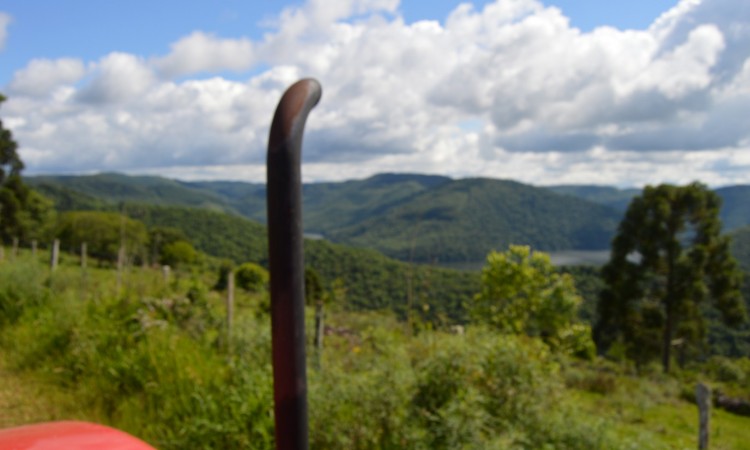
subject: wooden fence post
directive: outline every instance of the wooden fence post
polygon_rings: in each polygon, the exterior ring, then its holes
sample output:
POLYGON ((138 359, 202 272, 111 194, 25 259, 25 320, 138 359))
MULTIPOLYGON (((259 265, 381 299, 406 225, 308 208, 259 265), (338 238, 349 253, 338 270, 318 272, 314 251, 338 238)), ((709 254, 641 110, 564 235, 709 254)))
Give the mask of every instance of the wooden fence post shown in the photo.
POLYGON ((171 270, 169 265, 163 265, 162 268, 162 272, 165 285, 169 285, 170 274, 170 270, 171 270))
POLYGON ((35 258, 37 255, 37 240, 32 240, 31 245, 32 252, 32 256, 35 258))
POLYGON ((87 267, 87 245, 84 241, 81 245, 80 254, 80 259, 81 269, 85 271, 87 267))
POLYGON ((117 259, 117 291, 119 296, 122 287, 123 279, 123 268, 125 264, 125 247, 121 245, 118 250, 117 259))
POLYGON ((50 267, 51 271, 53 271, 57 268, 59 259, 59 246, 60 242, 59 239, 54 239, 51 250, 50 267))
POLYGON ((321 298, 316 302, 315 309, 315 323, 314 346, 316 353, 316 367, 319 371, 321 368, 321 363, 323 347, 324 329, 324 317, 325 319, 324 304, 321 298))
POLYGON ((19 239, 18 237, 14 237, 12 240, 12 259, 14 259, 17 257, 19 244, 19 239))
POLYGON ((702 383, 698 383, 696 387, 696 400, 699 410, 699 450, 707 450, 709 443, 710 409, 711 407, 711 391, 709 387, 702 383))

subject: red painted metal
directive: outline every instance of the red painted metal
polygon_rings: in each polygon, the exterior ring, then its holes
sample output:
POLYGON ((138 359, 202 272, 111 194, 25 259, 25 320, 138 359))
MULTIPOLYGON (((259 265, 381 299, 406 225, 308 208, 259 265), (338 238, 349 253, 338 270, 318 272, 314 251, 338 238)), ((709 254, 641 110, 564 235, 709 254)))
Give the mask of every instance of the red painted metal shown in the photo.
POLYGON ((105 426, 93 423, 74 421, 60 421, 29 425, 0 430, 0 450, 155 450, 152 446, 124 432, 105 426))

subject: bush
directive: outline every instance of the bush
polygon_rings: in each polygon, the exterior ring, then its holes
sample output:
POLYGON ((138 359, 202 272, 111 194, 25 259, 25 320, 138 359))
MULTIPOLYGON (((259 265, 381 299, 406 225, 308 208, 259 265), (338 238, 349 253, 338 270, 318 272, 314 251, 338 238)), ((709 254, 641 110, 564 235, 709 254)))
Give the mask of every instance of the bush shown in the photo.
POLYGON ((9 264, 4 264, 0 273, 0 330, 5 326, 15 323, 23 314, 26 310, 46 303, 51 295, 50 291, 45 287, 47 271, 33 261, 27 259, 23 259, 9 264))
POLYGON ((183 241, 178 241, 164 245, 161 252, 161 263, 174 267, 179 267, 196 263, 198 261, 199 255, 193 246, 189 242, 183 241))
POLYGON ((264 289, 269 280, 269 275, 267 270, 257 264, 248 262, 239 266, 235 274, 236 286, 250 292, 257 292, 264 289))
POLYGON ((732 360, 726 357, 720 356, 713 356, 707 363, 707 370, 713 379, 720 382, 737 383, 741 383, 745 381, 747 377, 747 374, 743 368, 732 360))

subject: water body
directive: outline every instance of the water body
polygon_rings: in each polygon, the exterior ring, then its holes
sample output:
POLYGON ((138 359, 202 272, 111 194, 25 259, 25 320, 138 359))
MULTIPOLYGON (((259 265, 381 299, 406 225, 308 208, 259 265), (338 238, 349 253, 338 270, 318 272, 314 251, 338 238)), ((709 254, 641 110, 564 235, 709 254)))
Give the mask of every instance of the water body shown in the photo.
MULTIPOLYGON (((610 250, 567 250, 565 251, 547 252, 550 256, 551 261, 554 266, 574 266, 579 265, 600 266, 608 262, 610 255, 610 250)), ((440 263, 439 266, 459 270, 481 270, 485 264, 484 260, 480 261, 455 262, 445 263, 440 263)))

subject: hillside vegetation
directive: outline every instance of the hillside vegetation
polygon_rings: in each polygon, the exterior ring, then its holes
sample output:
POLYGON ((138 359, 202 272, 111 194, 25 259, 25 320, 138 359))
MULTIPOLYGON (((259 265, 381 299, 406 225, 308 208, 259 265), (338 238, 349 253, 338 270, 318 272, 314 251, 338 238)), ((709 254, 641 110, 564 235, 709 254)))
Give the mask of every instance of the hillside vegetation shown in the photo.
POLYGON ((489 250, 506 248, 511 244, 527 245, 543 251, 570 249, 607 249, 619 218, 616 213, 607 208, 571 197, 561 196, 542 189, 514 182, 488 179, 465 179, 451 181, 417 194, 377 215, 337 231, 331 238, 348 244, 375 248, 398 259, 431 262, 480 261, 489 250))
MULTIPOLYGON (((319 240, 305 240, 305 256, 306 264, 318 271, 326 284, 339 279, 346 290, 348 302, 356 309, 369 309, 390 308, 404 317, 410 303, 414 308, 423 304, 432 305, 425 314, 431 319, 462 322, 465 317, 463 303, 477 289, 479 278, 478 273, 407 264, 387 257, 373 250, 349 247, 319 240)), ((144 223, 150 227, 169 227, 181 230, 199 250, 211 256, 230 259, 236 263, 251 261, 266 265, 268 256, 266 227, 243 217, 202 209, 126 203, 124 207, 125 214, 144 223)))
MULTIPOLYGON (((624 213, 633 197, 641 193, 641 189, 619 189, 607 186, 585 185, 560 185, 548 187, 555 192, 580 198, 609 207, 619 212, 624 213)), ((750 186, 743 185, 718 188, 714 190, 722 200, 722 208, 719 215, 725 231, 731 231, 750 224, 750 209, 747 205, 750 201, 750 186)))
MULTIPOLYGON (((406 261, 432 262, 481 261, 489 250, 505 248, 510 244, 525 244, 541 250, 588 249, 606 249, 620 216, 611 209, 573 197, 557 195, 548 190, 508 181, 484 179, 453 180, 437 176, 383 174, 366 179, 336 183, 320 183, 304 185, 305 227, 307 231, 321 234, 333 242, 376 249, 387 255, 406 261)), ((265 189, 263 185, 229 182, 205 182, 185 183, 153 177, 129 177, 112 173, 92 176, 31 178, 31 183, 55 200, 58 208, 73 209, 101 208, 95 198, 114 206, 123 200, 166 205, 197 206, 237 213, 261 222, 265 221, 265 189)))
MULTIPOLYGON (((237 291, 232 336, 227 336, 224 291, 212 290, 217 274, 202 264, 165 280, 159 270, 132 266, 119 276, 114 269, 90 267, 81 271, 77 255, 63 254, 63 264, 51 273, 42 254, 34 258, 25 249, 10 263, 0 261, 0 395, 10 379, 21 392, 35 392, 35 410, 13 410, 1 416, 6 425, 21 424, 25 418, 94 420, 126 430, 162 449, 203 448, 273 448, 273 402, 267 291, 237 291)), ((649 372, 637 375, 625 364, 571 359, 538 338, 471 324, 464 333, 454 334, 428 326, 408 327, 386 311, 357 313, 348 310, 346 304, 333 303, 328 308, 326 334, 322 353, 308 347, 309 359, 320 361, 319 368, 309 368, 310 438, 312 448, 345 449, 400 448, 431 449, 477 448, 562 449, 654 449, 691 447, 696 440, 697 414, 690 399, 696 378, 734 395, 747 395, 741 381, 750 374, 746 360, 717 360, 690 368, 669 379, 649 372)), ((747 440, 748 418, 714 411, 712 445, 724 449, 742 449, 747 440)), ((308 311, 310 331, 313 311, 308 311)))
POLYGON ((731 250, 733 255, 738 260, 745 271, 750 272, 750 226, 746 226, 735 231, 731 235, 731 250))

